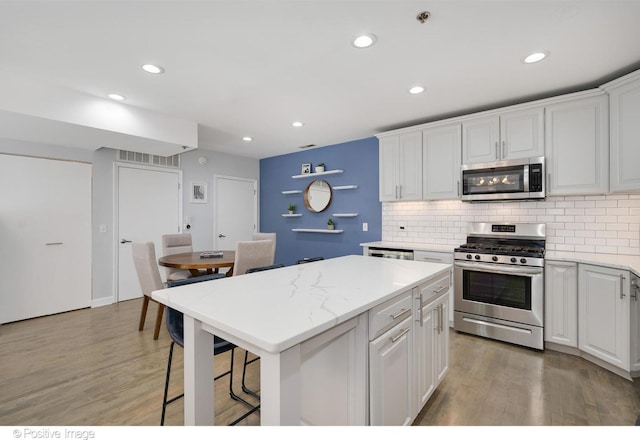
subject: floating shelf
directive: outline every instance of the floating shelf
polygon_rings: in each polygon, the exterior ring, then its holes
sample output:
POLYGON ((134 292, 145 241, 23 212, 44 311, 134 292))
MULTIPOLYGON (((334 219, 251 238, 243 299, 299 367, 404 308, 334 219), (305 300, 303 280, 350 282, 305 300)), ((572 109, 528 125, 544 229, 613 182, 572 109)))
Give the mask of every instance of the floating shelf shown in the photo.
POLYGON ((343 186, 335 186, 331 188, 334 190, 340 190, 357 189, 358 187, 358 185, 347 185, 343 186))
POLYGON ((312 173, 296 175, 294 175, 291 177, 295 179, 304 178, 310 178, 310 177, 326 175, 333 174, 343 173, 343 170, 335 169, 337 170, 332 170, 321 172, 312 173))
POLYGON ((302 190, 285 190, 287 191, 282 191, 282 194, 298 194, 302 193, 302 190))
POLYGON ((300 217, 303 215, 299 213, 296 214, 282 214, 283 217, 300 217))
POLYGON ((293 232, 299 232, 316 233, 320 233, 337 234, 345 232, 343 231, 345 230, 336 229, 332 230, 326 229, 299 229, 295 228, 297 229, 292 229, 293 232))
POLYGON ((358 216, 358 213, 335 213, 331 215, 334 217, 354 217, 358 216))

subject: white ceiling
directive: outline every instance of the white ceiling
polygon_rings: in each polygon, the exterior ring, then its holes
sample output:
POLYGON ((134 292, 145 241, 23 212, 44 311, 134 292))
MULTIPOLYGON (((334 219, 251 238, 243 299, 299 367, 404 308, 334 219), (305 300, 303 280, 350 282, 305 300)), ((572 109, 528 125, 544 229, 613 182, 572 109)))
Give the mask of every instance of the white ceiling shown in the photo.
POLYGON ((198 123, 199 148, 258 158, 300 151, 299 146, 311 144, 324 146, 372 136, 379 132, 482 109, 593 87, 618 75, 640 68, 640 0, 569 1, 475 0, 417 1, 392 0, 186 1, 0 1, 0 71, 101 98, 113 91, 127 96, 125 104, 198 123), (352 37, 361 33, 374 33, 378 43, 368 49, 356 49, 350 44, 352 37), (521 59, 535 50, 547 50, 551 55, 539 64, 525 65, 521 59), (144 63, 160 64, 167 70, 163 75, 150 75, 139 68, 144 63), (419 95, 409 95, 409 87, 422 84, 427 90, 419 95), (424 10, 432 15, 423 25, 415 17, 424 10), (304 121, 304 127, 292 128, 293 120, 304 121), (243 142, 243 135, 255 138, 251 143, 243 142))

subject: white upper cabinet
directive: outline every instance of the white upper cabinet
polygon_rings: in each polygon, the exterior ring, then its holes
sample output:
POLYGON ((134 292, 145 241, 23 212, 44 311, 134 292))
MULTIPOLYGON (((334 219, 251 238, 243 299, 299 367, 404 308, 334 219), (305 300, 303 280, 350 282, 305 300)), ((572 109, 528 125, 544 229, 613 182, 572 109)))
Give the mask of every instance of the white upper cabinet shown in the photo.
POLYGON ((636 72, 607 84, 602 87, 609 95, 610 131, 610 192, 617 192, 636 191, 640 189, 640 75, 636 72))
POLYGON ((608 191, 609 178, 608 105, 607 95, 599 93, 590 93, 585 97, 573 97, 555 104, 548 105, 545 109, 545 143, 547 174, 547 195, 603 194, 608 191))
POLYGON ((380 188, 379 195, 380 201, 399 201, 422 200, 422 131, 417 130, 412 132, 380 138, 379 147, 379 168, 380 188))
POLYGON ((459 197, 459 184, 461 160, 461 124, 455 124, 427 129, 422 132, 423 148, 423 182, 422 197, 425 200, 448 199, 455 199, 459 197))
POLYGON ((544 107, 539 107, 505 112, 498 115, 478 117, 463 121, 462 126, 462 160, 464 164, 481 163, 540 156, 544 155, 544 107))

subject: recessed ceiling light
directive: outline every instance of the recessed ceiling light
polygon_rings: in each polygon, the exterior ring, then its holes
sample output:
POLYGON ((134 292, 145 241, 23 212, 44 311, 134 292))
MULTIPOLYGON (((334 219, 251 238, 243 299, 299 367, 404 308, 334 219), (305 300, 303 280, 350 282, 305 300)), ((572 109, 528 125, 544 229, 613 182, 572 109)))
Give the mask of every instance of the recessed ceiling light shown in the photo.
POLYGON ((292 126, 295 127, 302 127, 304 124, 302 122, 296 121, 292 123, 292 126))
POLYGON ((372 46, 376 41, 376 36, 373 34, 366 34, 358 36, 357 37, 353 39, 352 43, 355 47, 360 48, 366 48, 372 46))
POLYGON ((108 93, 108 97, 114 100, 121 101, 125 100, 125 97, 122 95, 114 93, 110 93, 109 95, 108 93))
POLYGON ((524 58, 523 62, 529 64, 533 63, 538 62, 544 59, 548 56, 548 53, 544 52, 536 52, 531 54, 524 58))
POLYGON ((419 94, 423 92, 424 90, 424 88, 420 86, 413 86, 409 91, 410 94, 419 94))
POLYGON ((253 138, 249 136, 246 136, 241 139, 244 141, 249 142, 253 140, 253 138))
POLYGON ((149 73, 158 74, 160 74, 164 72, 164 68, 151 64, 146 64, 142 66, 142 69, 149 73))

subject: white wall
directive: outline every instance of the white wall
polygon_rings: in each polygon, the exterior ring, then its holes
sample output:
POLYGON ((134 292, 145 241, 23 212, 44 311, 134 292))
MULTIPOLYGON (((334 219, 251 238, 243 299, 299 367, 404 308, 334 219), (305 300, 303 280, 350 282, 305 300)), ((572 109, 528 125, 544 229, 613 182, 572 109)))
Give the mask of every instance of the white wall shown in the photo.
POLYGON ((548 197, 545 201, 533 202, 464 203, 456 200, 391 203, 384 203, 382 210, 382 240, 398 242, 419 242, 448 245, 453 248, 465 242, 468 222, 502 222, 546 223, 547 237, 546 249, 558 251, 592 252, 613 254, 640 255, 640 194, 623 195, 548 197))
MULTIPOLYGON (((93 305, 110 304, 114 289, 113 268, 114 263, 113 210, 113 165, 117 156, 116 150, 103 148, 95 151, 24 142, 0 137, 0 153, 11 154, 88 162, 93 164, 92 193, 92 291, 93 305), (99 227, 106 224, 106 232, 100 232, 99 227)), ((183 172, 184 205, 183 209, 184 215, 192 217, 192 232, 195 249, 211 249, 213 245, 213 199, 213 174, 259 179, 259 164, 258 160, 207 151, 194 150, 183 154, 180 159, 183 172), (208 183, 209 197, 207 204, 189 204, 189 190, 191 181, 204 181, 208 183), (202 156, 207 157, 208 163, 203 166, 198 163, 197 158, 202 156)))

